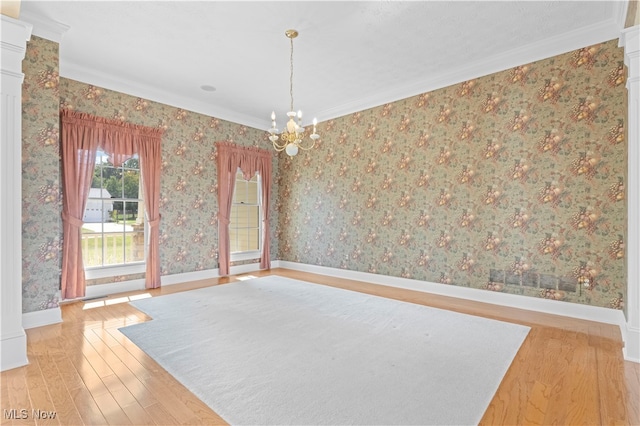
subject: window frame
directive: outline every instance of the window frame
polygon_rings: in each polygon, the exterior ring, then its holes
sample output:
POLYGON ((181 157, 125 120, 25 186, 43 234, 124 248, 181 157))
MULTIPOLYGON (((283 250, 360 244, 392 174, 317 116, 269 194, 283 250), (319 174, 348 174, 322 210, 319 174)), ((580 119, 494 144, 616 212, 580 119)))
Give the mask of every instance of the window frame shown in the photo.
MULTIPOLYGON (((144 241, 144 249, 143 260, 114 264, 104 264, 105 249, 102 245, 102 266, 84 266, 85 279, 93 279, 110 277, 122 275, 129 275, 142 273, 146 273, 146 268, 148 247, 149 229, 145 211, 143 211, 144 219, 143 235, 144 241)), ((106 198, 102 197, 91 197, 87 196, 87 204, 91 201, 99 201, 103 202, 106 200, 127 203, 138 202, 138 209, 145 208, 144 193, 143 195, 142 171, 139 166, 139 157, 136 153, 132 158, 138 159, 138 168, 134 168, 125 166, 126 161, 118 167, 111 165, 106 166, 118 169, 124 174, 126 170, 135 170, 138 174, 138 180, 139 194, 144 198, 125 198, 123 192, 117 197, 106 198)), ((104 164, 98 161, 109 155, 99 148, 96 153, 96 163, 95 168, 100 167, 101 185, 100 189, 106 189, 104 185, 104 164)), ((104 232, 104 228, 95 234, 101 235, 104 241, 104 235, 117 234, 114 232, 104 232)), ((124 178, 122 182, 124 192, 124 178)), ((119 234, 126 234, 126 232, 118 233, 119 234)), ((127 250, 124 246, 122 250, 127 250)))
MULTIPOLYGON (((231 208, 238 205, 245 206, 254 206, 258 207, 258 249, 256 250, 237 251, 235 252, 231 251, 232 243, 231 239, 232 231, 231 233, 232 218, 230 218, 229 228, 230 244, 230 262, 238 261, 258 259, 260 258, 264 242, 263 239, 263 227, 262 223, 263 219, 262 190, 262 178, 259 172, 256 172, 256 181, 250 183, 256 185, 256 204, 240 203, 236 202, 236 195, 238 187, 238 183, 245 183, 249 185, 250 181, 246 181, 242 175, 242 171, 238 167, 235 177, 234 191, 231 203, 231 208)), ((256 229, 254 228, 234 228, 237 229, 256 229)))

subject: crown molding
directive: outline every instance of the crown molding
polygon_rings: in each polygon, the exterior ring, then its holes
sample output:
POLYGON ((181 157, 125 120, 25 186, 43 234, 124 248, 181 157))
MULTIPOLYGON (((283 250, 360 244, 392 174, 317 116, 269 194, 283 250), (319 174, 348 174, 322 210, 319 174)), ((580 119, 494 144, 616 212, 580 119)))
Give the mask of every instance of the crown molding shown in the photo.
POLYGON ((371 96, 316 113, 319 121, 324 121, 372 108, 386 103, 393 102, 477 78, 565 53, 591 45, 618 38, 622 27, 614 19, 610 20, 561 34, 557 36, 537 42, 471 63, 465 64, 445 74, 438 75, 426 80, 410 82, 391 90, 378 92, 371 96))
POLYGON ((60 73, 62 77, 111 90, 176 107, 231 122, 266 131, 269 125, 260 119, 234 111, 222 108, 173 93, 152 86, 129 81, 119 76, 115 78, 110 75, 67 61, 60 61, 60 73))
POLYGON ((22 66, 21 62, 24 58, 26 53, 26 43, 31 37, 33 27, 30 23, 15 19, 4 15, 0 15, 1 19, 1 31, 0 48, 2 52, 2 64, 1 69, 5 72, 22 75, 22 66))
POLYGON ((20 16, 20 20, 27 22, 33 25, 33 35, 58 43, 60 43, 64 35, 71 27, 59 22, 37 16, 32 14, 27 11, 23 11, 20 16))
POLYGON ((624 29, 629 8, 629 0, 618 1, 612 2, 612 18, 617 26, 619 30, 624 29))
MULTIPOLYGON (((325 121, 400 100, 476 78, 488 75, 514 67, 554 56, 594 44, 618 38, 624 25, 628 4, 627 0, 611 2, 611 14, 608 20, 515 49, 474 62, 462 64, 455 70, 425 79, 407 82, 390 90, 380 91, 366 97, 321 111, 315 113, 319 121, 325 121)), ((60 76, 67 78, 188 110, 257 129, 267 130, 270 123, 268 119, 259 118, 203 102, 158 88, 119 78, 115 78, 100 71, 65 61, 60 61, 60 76)), ((34 24, 33 34, 54 41, 59 42, 70 27, 60 23, 23 13, 23 19, 34 24)))

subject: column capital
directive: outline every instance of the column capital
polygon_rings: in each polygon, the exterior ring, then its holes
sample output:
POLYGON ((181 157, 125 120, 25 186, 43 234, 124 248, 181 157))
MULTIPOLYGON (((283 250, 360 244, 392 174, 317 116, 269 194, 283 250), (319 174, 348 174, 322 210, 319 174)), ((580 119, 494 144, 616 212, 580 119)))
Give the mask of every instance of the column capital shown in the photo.
POLYGON ((640 77, 640 25, 627 28, 621 31, 618 45, 624 48, 624 62, 628 69, 628 80, 635 80, 640 77))
POLYGON ((30 40, 33 27, 31 24, 8 17, 4 15, 0 15, 1 19, 1 40, 0 45, 2 57, 1 66, 2 71, 20 75, 22 74, 22 62, 26 53, 26 42, 30 40))

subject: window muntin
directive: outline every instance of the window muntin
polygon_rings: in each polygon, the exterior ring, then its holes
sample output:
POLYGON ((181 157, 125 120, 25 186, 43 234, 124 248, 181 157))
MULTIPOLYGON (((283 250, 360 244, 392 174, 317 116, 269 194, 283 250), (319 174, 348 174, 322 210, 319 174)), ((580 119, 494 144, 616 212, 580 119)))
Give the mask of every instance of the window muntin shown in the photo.
POLYGON ((145 232, 146 228, 139 162, 138 156, 131 157, 119 167, 113 167, 104 151, 97 151, 96 162, 92 183, 83 218, 82 239, 83 262, 86 270, 109 267, 144 264, 145 259, 146 241, 145 232))
POLYGON ((240 170, 237 171, 235 185, 231 208, 229 229, 230 245, 230 252, 233 254, 248 253, 259 253, 261 249, 261 209, 260 176, 256 173, 249 181, 245 180, 240 170))

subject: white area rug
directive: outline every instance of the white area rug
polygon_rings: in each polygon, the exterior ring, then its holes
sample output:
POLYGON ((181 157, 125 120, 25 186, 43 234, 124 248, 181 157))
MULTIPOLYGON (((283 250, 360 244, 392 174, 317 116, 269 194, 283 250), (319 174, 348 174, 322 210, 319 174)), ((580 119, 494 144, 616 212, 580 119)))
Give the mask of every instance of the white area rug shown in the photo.
POLYGON ((527 327, 275 276, 262 278, 135 301, 133 305, 152 317, 152 321, 121 328, 122 332, 229 423, 236 425, 294 424, 301 425, 385 424, 462 425, 478 423, 529 330, 527 327))

